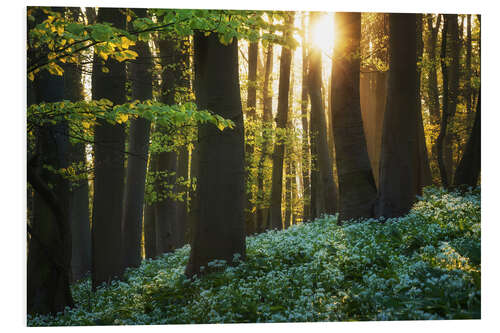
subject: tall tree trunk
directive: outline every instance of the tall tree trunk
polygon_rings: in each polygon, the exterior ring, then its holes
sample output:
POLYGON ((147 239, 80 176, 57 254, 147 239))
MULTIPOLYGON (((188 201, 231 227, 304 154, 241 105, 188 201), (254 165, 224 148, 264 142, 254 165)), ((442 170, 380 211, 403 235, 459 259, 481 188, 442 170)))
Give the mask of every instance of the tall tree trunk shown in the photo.
MULTIPOLYGON (((478 181, 481 170, 481 94, 481 89, 479 89, 477 100, 475 118, 473 127, 465 148, 463 155, 457 166, 457 167, 454 179, 454 185, 457 186, 461 185, 476 186, 478 181)), ((479 37, 479 58, 481 55, 481 40, 479 37)), ((468 31, 468 43, 470 42, 471 36, 470 32, 468 31)), ((470 25, 470 17, 468 17, 468 30, 470 25)), ((479 23, 480 21, 480 16, 478 15, 479 23)), ((470 54, 470 50, 466 51, 470 54)))
POLYGON ((466 106, 467 114, 469 115, 473 114, 472 105, 472 90, 471 86, 472 72, 471 66, 472 52, 472 39, 471 14, 467 14, 467 31, 466 50, 465 79, 465 88, 464 86, 465 94, 466 106))
POLYGON ((440 109, 439 94, 437 72, 436 46, 438 33, 441 22, 441 15, 437 15, 437 21, 435 26, 433 23, 433 14, 429 14, 426 16, 428 32, 426 42, 426 51, 427 51, 430 63, 428 77, 427 97, 429 106, 431 124, 438 124, 440 117, 440 109))
MULTIPOLYGON (((144 118, 131 119, 130 125, 128 149, 130 153, 127 161, 126 182, 124 197, 124 207, 122 224, 124 257, 124 267, 138 267, 141 262, 141 247, 143 212, 146 175, 149 146, 150 127, 151 127, 150 121, 144 118)), ((151 52, 148 43, 143 41, 137 40, 136 45, 130 48, 138 54, 137 59, 129 62, 129 81, 131 79, 132 99, 143 101, 152 99, 153 92, 152 61, 151 52)), ((147 9, 135 9, 135 14, 140 18, 147 17, 147 9)))
MULTIPOLYGON (((436 24, 434 25, 433 14, 426 14, 427 30, 427 36, 425 46, 428 58, 429 64, 427 68, 427 77, 424 76, 424 80, 426 89, 426 101, 429 107, 430 119, 430 124, 436 127, 440 125, 440 107, 438 83, 437 68, 439 61, 436 55, 437 38, 441 22, 441 15, 437 14, 436 24)), ((431 159, 435 165, 439 165, 438 160, 437 141, 434 137, 431 141, 431 159)))
POLYGON ((236 39, 226 46, 220 43, 216 33, 206 36, 201 32, 196 32, 194 38, 195 90, 199 109, 208 109, 218 115, 231 120, 235 123, 235 129, 220 131, 213 125, 203 124, 199 126, 199 143, 198 218, 195 224, 190 256, 186 271, 187 277, 200 273, 200 267, 215 259, 220 259, 232 263, 234 254, 239 253, 244 259, 245 255, 244 213, 245 198, 244 141, 243 113, 241 103, 238 69, 238 43, 236 39))
POLYGON ((377 194, 377 190, 373 176, 366 143, 361 113, 359 84, 360 80, 360 59, 355 55, 359 52, 361 31, 361 13, 336 13, 335 22, 337 33, 337 42, 334 51, 335 60, 332 67, 332 111, 334 138, 339 184, 339 222, 347 219, 363 217, 372 217, 374 213, 374 206, 377 194))
MULTIPOLYGON (((277 229, 279 230, 283 228, 282 215, 282 194, 283 176, 284 144, 277 139, 274 149, 273 158, 272 184, 271 195, 270 225, 272 229, 277 229)), ((278 106, 276 120, 276 129, 286 129, 289 109, 289 104, 290 74, 292 55, 291 49, 286 46, 282 46, 280 65, 280 72, 278 94, 278 106)), ((286 40, 292 33, 289 29, 293 26, 294 14, 292 13, 285 17, 285 24, 287 30, 284 32, 286 40)))
POLYGON ((437 141, 438 162, 440 171, 442 185, 446 188, 451 184, 451 173, 453 169, 452 146, 451 133, 449 133, 448 125, 454 115, 456 110, 458 89, 459 69, 459 64, 458 27, 457 14, 444 14, 444 27, 442 35, 441 58, 441 64, 443 75, 443 108, 440 131, 437 141), (451 59, 449 66, 446 59, 448 54, 451 59))
POLYGON ((416 85, 417 81, 416 19, 416 14, 389 14, 390 31, 389 46, 390 48, 388 94, 383 128, 380 173, 379 203, 378 216, 393 217, 404 215, 409 211, 417 196, 421 191, 419 168, 420 159, 418 147, 419 136, 418 131, 417 89, 416 85))
MULTIPOLYGON (((34 190, 32 224, 27 226, 31 241, 29 243, 27 265, 27 310, 29 314, 54 314, 63 310, 67 306, 73 306, 73 300, 69 286, 71 275, 71 256, 72 252, 71 227, 68 214, 69 204, 69 185, 66 179, 44 168, 47 164, 57 169, 67 167, 68 143, 68 126, 66 122, 62 121, 57 124, 40 126, 36 131, 36 150, 28 162, 27 170, 28 181, 34 190)), ((63 100, 64 86, 64 78, 41 72, 35 80, 34 84, 38 103, 49 103, 63 100)))
POLYGON ((260 158, 258 163, 257 186, 257 202, 258 204, 256 220, 257 228, 257 232, 263 232, 267 227, 267 209, 263 207, 266 197, 264 186, 264 173, 265 163, 269 155, 269 147, 271 143, 272 135, 272 97, 271 74, 273 69, 274 45, 268 41, 264 74, 263 101, 263 126, 261 134, 263 139, 260 158))
MULTIPOLYGON (((170 148, 164 146, 167 150, 161 151, 158 155, 158 165, 157 176, 161 178, 157 192, 160 196, 156 206, 157 248, 160 254, 173 251, 176 247, 181 233, 177 219, 177 202, 170 196, 177 190, 175 185, 177 174, 177 153, 173 148, 172 132, 168 128, 159 125, 158 130, 166 137, 165 141, 170 148)), ((186 60, 181 49, 182 39, 172 37, 160 41, 159 46, 162 68, 162 87, 160 101, 167 105, 174 105, 176 102, 176 94, 182 85, 181 80, 186 64, 186 60)))
MULTIPOLYGON (((111 124, 106 121, 99 121, 94 131, 94 138, 95 142, 94 149, 95 157, 93 213, 92 220, 92 285, 94 289, 104 282, 108 282, 114 278, 120 278, 123 272, 123 266, 122 235, 121 228, 123 209, 124 178, 125 174, 124 165, 125 130, 124 124, 111 124)), ((126 102, 125 88, 126 76, 125 63, 108 58, 103 65, 109 69, 109 74, 102 71, 103 66, 100 59, 94 61, 92 75, 92 96, 94 100, 106 98, 118 105, 126 102)), ((126 24, 125 17, 118 8, 100 8, 97 17, 97 22, 108 22, 119 28, 124 29, 126 24)))
MULTIPOLYGON (((427 186, 432 183, 432 179, 427 150, 425 134, 423 123, 421 99, 421 66, 417 66, 417 81, 416 85, 417 89, 417 93, 416 100, 418 121, 417 119, 418 142, 417 140, 419 156, 419 175, 421 179, 419 182, 422 186, 427 186)), ((416 14, 416 26, 417 34, 416 32, 417 48, 417 62, 421 64, 423 53, 423 27, 422 14, 416 14)))
MULTIPOLYGON (((455 116, 457 108, 459 91, 460 61, 460 41, 458 23, 458 14, 449 14, 448 22, 449 28, 449 50, 450 62, 448 70, 449 80, 448 79, 449 87, 449 91, 448 93, 449 101, 448 109, 450 122, 455 116)), ((454 181, 452 179, 454 167, 454 145, 453 145, 455 133, 453 128, 450 127, 446 134, 445 143, 445 161, 447 170, 448 180, 450 184, 454 181)))
MULTIPOLYGON (((317 191, 316 202, 322 201, 321 208, 316 216, 322 213, 333 214, 337 213, 337 191, 333 176, 333 168, 328 143, 328 132, 322 92, 322 68, 321 51, 315 48, 311 48, 309 58, 308 90, 311 104, 311 146, 313 146, 317 163, 318 175, 316 179, 322 187, 322 191, 317 191)), ((310 27, 318 22, 321 14, 316 12, 310 12, 310 27)))
MULTIPOLYGON (((71 225, 72 237, 72 257, 71 261, 72 271, 72 281, 77 281, 84 277, 91 269, 91 246, 89 200, 89 188, 86 170, 81 179, 74 183, 71 187, 69 199, 69 217, 71 225)), ((64 67, 64 99, 74 102, 83 100, 84 96, 81 71, 81 67, 75 64, 67 64, 64 67)), ((79 142, 69 145, 69 163, 84 166, 86 166, 85 142, 79 142)), ((74 7, 69 9, 71 16, 74 21, 78 21, 81 12, 80 8, 74 7)))
POLYGON ((308 58, 307 49, 308 51, 306 36, 305 14, 302 13, 301 25, 303 30, 302 36, 303 40, 302 47, 302 79, 301 102, 302 137, 302 177, 303 191, 302 195, 303 199, 303 212, 302 221, 308 221, 311 216, 311 186, 310 173, 311 169, 310 156, 311 154, 309 140, 308 106, 308 81, 307 77, 308 69, 308 58))
MULTIPOLYGON (((257 100, 256 96, 257 90, 257 75, 258 53, 258 41, 249 43, 248 52, 248 77, 247 100, 247 117, 253 124, 256 119, 256 104, 257 100)), ((245 217, 246 235, 251 234, 255 232, 256 215, 253 211, 252 202, 252 190, 249 186, 251 183, 251 171, 254 165, 254 145, 246 143, 245 147, 246 161, 246 182, 247 186, 246 191, 246 212, 245 217)), ((250 136, 255 136, 254 126, 251 131, 250 136)))

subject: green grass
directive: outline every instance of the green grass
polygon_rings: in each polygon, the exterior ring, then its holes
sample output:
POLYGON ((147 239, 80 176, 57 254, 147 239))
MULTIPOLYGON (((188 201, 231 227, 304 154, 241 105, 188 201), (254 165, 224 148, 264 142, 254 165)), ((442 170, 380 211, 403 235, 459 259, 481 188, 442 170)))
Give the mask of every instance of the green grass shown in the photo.
POLYGON ((336 217, 326 216, 313 222, 292 227, 284 231, 273 231, 247 238, 247 260, 234 267, 227 267, 224 262, 216 261, 210 264, 215 271, 190 281, 182 275, 190 252, 189 245, 155 260, 145 260, 139 268, 127 271, 124 281, 115 281, 91 294, 89 279, 72 287, 76 307, 54 316, 28 316, 28 326, 67 325, 100 325, 198 323, 344 321, 375 320, 407 320, 480 318, 481 302, 480 189, 475 189, 464 194, 450 193, 436 189, 427 189, 424 195, 407 216, 388 220, 384 224, 375 219, 349 222, 340 227, 336 225, 336 217))

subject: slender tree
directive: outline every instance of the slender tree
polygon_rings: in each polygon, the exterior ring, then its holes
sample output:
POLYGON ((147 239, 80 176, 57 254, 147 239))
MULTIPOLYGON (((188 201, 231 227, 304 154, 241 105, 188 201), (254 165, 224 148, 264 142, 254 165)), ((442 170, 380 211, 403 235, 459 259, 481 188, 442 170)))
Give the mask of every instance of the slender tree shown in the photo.
POLYGON ((271 72, 272 74, 274 51, 274 47, 273 43, 267 42, 266 61, 264 67, 263 105, 263 117, 262 115, 263 127, 261 132, 262 138, 261 154, 258 162, 257 181, 257 198, 258 204, 256 220, 256 226, 257 232, 263 232, 267 227, 268 210, 262 206, 265 199, 264 178, 264 172, 265 162, 269 154, 269 148, 272 139, 271 132, 272 128, 270 128, 272 119, 272 89, 271 85, 272 79, 271 72))
POLYGON ((311 155, 309 140, 308 104, 308 82, 307 78, 308 68, 307 39, 305 19, 306 15, 302 13, 301 23, 302 29, 301 35, 302 37, 302 78, 301 101, 301 111, 302 133, 302 177, 303 191, 302 195, 303 199, 303 213, 302 220, 305 221, 309 220, 311 215, 311 198, 310 175, 311 166, 310 163, 310 153, 311 155))
MULTIPOLYGON (((89 194, 88 177, 85 169, 80 176, 79 180, 72 183, 70 188, 69 205, 69 216, 71 225, 72 237, 72 257, 71 261, 72 273, 72 280, 77 281, 84 277, 91 269, 91 242, 90 227, 89 194)), ((67 63, 64 67, 64 99, 74 102, 84 100, 84 94, 82 80, 82 68, 77 64, 67 63)), ((86 146, 84 142, 77 142, 69 145, 69 163, 79 166, 79 169, 86 167, 86 146)), ((79 7, 73 7, 69 9, 69 15, 72 20, 77 21, 80 19, 81 11, 79 7)))
POLYGON ((335 22, 337 34, 334 55, 335 60, 332 66, 332 92, 331 96, 333 128, 339 184, 339 202, 340 220, 362 217, 370 217, 374 215, 374 207, 377 195, 377 191, 370 164, 361 114, 359 85, 360 79, 360 63, 359 54, 361 31, 361 13, 335 13, 335 22))
MULTIPOLYGON (((128 148, 129 154, 127 162, 126 181, 124 196, 122 228, 123 235, 124 263, 124 267, 139 267, 141 260, 141 247, 143 212, 145 187, 149 144, 150 128, 151 126, 150 121, 144 118, 137 118, 130 121, 128 148)), ((131 96, 133 100, 138 100, 143 101, 152 99, 153 93, 152 61, 151 52, 148 43, 139 39, 131 49, 137 53, 138 57, 129 63, 129 79, 131 82, 131 96)), ((134 11, 138 18, 145 18, 147 15, 147 9, 135 9, 134 11)))
MULTIPOLYGON (((323 186, 324 193, 320 195, 319 200, 324 200, 324 210, 319 213, 333 214, 337 212, 337 190, 333 175, 333 169, 332 162, 328 140, 328 130, 322 91, 322 77, 321 73, 322 69, 321 51, 314 47, 310 49, 309 62, 309 93, 311 105, 311 144, 315 146, 318 169, 319 169, 319 180, 323 186)), ((320 17, 320 13, 312 12, 310 15, 310 26, 316 24, 320 17)))
MULTIPOLYGON (((283 143, 277 140, 274 148, 273 159, 271 198, 270 223, 271 228, 276 229, 283 229, 282 218, 282 195, 283 173, 284 147, 283 143)), ((276 125, 277 129, 285 129, 287 124, 288 112, 290 80, 290 73, 292 54, 292 50, 287 46, 282 46, 280 65, 279 90, 278 93, 278 106, 276 120, 276 125)), ((293 25, 294 13, 285 14, 285 23, 286 29, 284 33, 286 40, 291 34, 291 29, 293 25)))
POLYGON ((416 14, 389 14, 389 21, 390 28, 389 37, 389 69, 390 67, 386 108, 383 127, 380 172, 379 202, 378 211, 378 216, 391 217, 400 216, 407 213, 421 190, 422 184, 419 169, 420 159, 418 147, 418 123, 419 119, 416 100, 417 92, 417 79, 416 18, 416 14))
MULTIPOLYGON (((156 236, 157 249, 159 254, 173 251, 176 247, 180 232, 177 223, 177 202, 171 197, 170 193, 175 193, 175 187, 177 168, 177 153, 174 148, 173 135, 172 131, 168 127, 162 126, 158 126, 157 130, 165 137, 165 141, 167 148, 158 153, 157 162, 157 175, 156 190, 158 197, 158 201, 155 206, 156 236)), ((182 69, 181 58, 182 54, 181 47, 182 40, 172 35, 158 41, 162 68, 162 81, 160 101, 165 104, 172 105, 176 103, 176 93, 179 86, 179 80, 182 76, 182 69)))
MULTIPOLYGON (((477 100, 474 124, 466 145, 463 155, 457 166, 454 178, 454 185, 457 186, 461 185, 476 186, 478 181, 481 169, 481 92, 479 88, 477 100)), ((481 53, 481 43, 479 38, 479 57, 481 53)), ((468 43, 470 42, 471 36, 470 30, 468 33, 468 43)), ((468 31, 470 26, 470 16, 468 16, 468 31)), ((481 17, 478 14, 479 22, 481 17)), ((468 49, 467 53, 470 53, 470 49, 468 49)))
MULTIPOLYGON (((103 282, 109 282, 112 278, 121 277, 123 272, 122 253, 122 233, 121 228, 123 208, 124 178, 125 174, 124 165, 125 129, 124 124, 111 124, 105 121, 98 121, 94 131, 94 138, 95 142, 94 149, 94 190, 92 224, 92 285, 94 289, 103 282)), ((101 60, 94 60, 92 75, 92 96, 95 100, 106 98, 116 105, 126 103, 125 91, 126 75, 125 63, 109 58, 102 64, 101 60), (103 71, 104 66, 108 69, 109 73, 103 71)), ((97 22, 109 22, 118 28, 125 29, 126 19, 120 10, 115 8, 100 8, 97 15, 97 22)))
POLYGON ((437 20, 435 25, 432 14, 428 14, 426 17, 427 26, 426 51, 428 56, 429 62, 427 85, 427 100, 429 107, 431 124, 438 124, 440 116, 440 108, 438 84, 437 71, 436 49, 438 33, 441 22, 441 15, 437 15, 437 20))
POLYGON ((458 95, 459 71, 459 54, 458 31, 458 20, 456 14, 444 14, 444 26, 442 34, 441 57, 441 63, 443 78, 443 108, 440 127, 440 132, 437 141, 438 164, 439 166, 442 185, 447 188, 451 183, 451 174, 453 167, 451 134, 448 126, 453 118, 456 111, 458 95), (448 65, 448 56, 451 60, 448 65))
MULTIPOLYGON (((256 117, 257 87, 257 75, 258 53, 258 41, 249 42, 248 51, 248 77, 247 100, 247 107, 246 114, 247 118, 255 123, 256 117)), ((252 212, 252 192, 248 185, 251 181, 251 174, 250 170, 253 165, 254 153, 255 150, 253 145, 247 142, 245 146, 246 160, 247 163, 246 168, 246 181, 247 185, 246 196, 247 196, 246 203, 246 226, 247 234, 252 234, 255 230, 255 222, 256 214, 252 212)))
MULTIPOLYGON (((432 179, 426 143, 425 133, 423 123, 421 96, 421 71, 422 73, 421 64, 417 67, 417 80, 416 84, 417 90, 416 98, 417 112, 417 132, 418 138, 417 140, 419 159, 418 169, 421 187, 430 185, 432 183, 432 179)), ((422 64, 423 50, 423 19, 422 14, 417 14, 416 17, 417 63, 422 64)))
POLYGON ((199 177, 197 185, 198 197, 198 218, 195 222, 190 256, 186 271, 187 277, 200 273, 200 267, 215 259, 220 259, 232 262, 234 254, 239 253, 244 259, 245 255, 244 213, 245 198, 244 143, 243 113, 241 103, 238 68, 238 44, 235 38, 227 45, 222 45, 216 32, 207 36, 202 32, 195 32, 194 41, 195 92, 199 109, 208 109, 216 114, 233 121, 235 125, 234 129, 221 131, 212 125, 206 124, 199 125, 199 177))

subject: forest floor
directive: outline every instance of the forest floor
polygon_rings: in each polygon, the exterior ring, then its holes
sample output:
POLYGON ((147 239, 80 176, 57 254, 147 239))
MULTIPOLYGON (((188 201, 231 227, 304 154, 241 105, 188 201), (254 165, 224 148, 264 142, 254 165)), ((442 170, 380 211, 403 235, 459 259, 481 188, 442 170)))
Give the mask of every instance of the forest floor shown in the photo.
POLYGON ((481 318, 481 267, 480 188, 463 194, 450 193, 437 189, 428 189, 407 216, 382 222, 375 219, 348 222, 341 226, 336 226, 336 216, 326 216, 309 223, 300 224, 283 231, 271 231, 247 238, 247 259, 235 266, 227 266, 223 261, 215 261, 207 265, 212 272, 191 280, 185 278, 183 274, 190 252, 189 245, 153 260, 144 260, 140 268, 128 270, 123 281, 114 281, 92 293, 89 278, 72 286, 76 306, 56 316, 28 316, 28 326, 168 324, 175 323, 292 322, 372 320, 405 320, 481 318))

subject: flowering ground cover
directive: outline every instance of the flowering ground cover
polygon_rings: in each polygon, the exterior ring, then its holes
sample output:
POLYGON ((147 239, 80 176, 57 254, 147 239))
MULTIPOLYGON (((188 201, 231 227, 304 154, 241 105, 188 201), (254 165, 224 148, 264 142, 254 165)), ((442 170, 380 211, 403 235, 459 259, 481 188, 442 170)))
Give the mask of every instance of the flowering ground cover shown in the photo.
POLYGON ((72 286, 76 306, 56 316, 28 316, 28 326, 165 324, 182 323, 288 322, 381 320, 445 319, 480 318, 481 308, 481 265, 480 188, 459 194, 432 188, 427 190, 407 216, 385 220, 369 219, 361 221, 351 221, 341 226, 336 226, 336 217, 328 216, 291 227, 284 231, 271 231, 247 238, 247 259, 241 262, 236 254, 237 265, 229 266, 223 261, 212 261, 206 269, 211 272, 192 280, 186 279, 183 274, 191 249, 187 245, 173 253, 165 254, 154 260, 144 260, 139 268, 126 271, 123 281, 114 281, 92 293, 89 278, 72 286))

